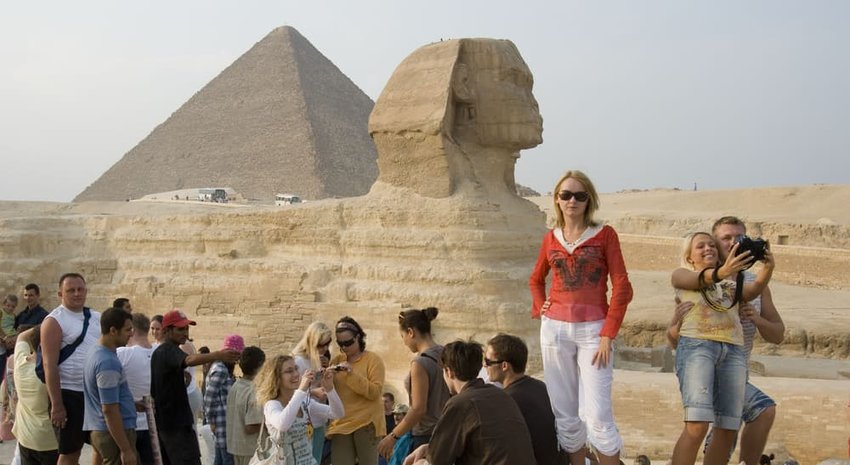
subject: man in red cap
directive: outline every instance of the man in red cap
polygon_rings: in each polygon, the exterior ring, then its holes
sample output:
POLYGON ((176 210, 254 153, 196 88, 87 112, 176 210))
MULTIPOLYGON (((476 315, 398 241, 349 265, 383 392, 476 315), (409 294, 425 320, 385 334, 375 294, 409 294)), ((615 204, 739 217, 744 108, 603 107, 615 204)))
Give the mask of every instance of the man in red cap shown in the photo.
POLYGON ((240 352, 230 349, 225 349, 207 354, 196 354, 188 355, 178 347, 189 339, 189 325, 196 325, 195 321, 189 320, 180 310, 172 310, 164 315, 162 324, 163 342, 152 354, 151 363, 151 394, 154 400, 156 421, 162 457, 164 465, 178 464, 201 465, 200 452, 194 426, 195 420, 192 414, 185 388, 184 368, 219 361, 234 363, 240 358, 240 352))

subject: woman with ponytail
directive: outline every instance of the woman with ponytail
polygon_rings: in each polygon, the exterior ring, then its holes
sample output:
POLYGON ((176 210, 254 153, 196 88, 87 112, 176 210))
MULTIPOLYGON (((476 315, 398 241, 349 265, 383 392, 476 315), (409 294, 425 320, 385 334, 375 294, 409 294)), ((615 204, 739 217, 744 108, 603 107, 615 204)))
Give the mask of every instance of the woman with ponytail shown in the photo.
POLYGON ((444 347, 435 342, 431 333, 431 322, 438 316, 438 308, 430 307, 422 310, 414 309, 401 312, 398 316, 399 331, 403 342, 408 349, 416 355, 410 363, 410 371, 405 381, 405 387, 408 392, 410 409, 402 421, 382 439, 378 446, 379 454, 388 459, 392 456, 395 443, 409 431, 412 435, 410 450, 398 451, 403 457, 420 446, 429 442, 432 432, 449 397, 449 392, 444 380, 439 361, 444 347))

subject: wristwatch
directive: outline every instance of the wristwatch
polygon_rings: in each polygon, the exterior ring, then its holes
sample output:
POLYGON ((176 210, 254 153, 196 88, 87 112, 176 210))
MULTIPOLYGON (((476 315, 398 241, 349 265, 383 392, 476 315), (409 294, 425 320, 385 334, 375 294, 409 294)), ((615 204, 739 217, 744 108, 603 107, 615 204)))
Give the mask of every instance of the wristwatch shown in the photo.
POLYGON ((389 434, 393 439, 398 440, 400 439, 400 437, 396 435, 392 430, 389 434))

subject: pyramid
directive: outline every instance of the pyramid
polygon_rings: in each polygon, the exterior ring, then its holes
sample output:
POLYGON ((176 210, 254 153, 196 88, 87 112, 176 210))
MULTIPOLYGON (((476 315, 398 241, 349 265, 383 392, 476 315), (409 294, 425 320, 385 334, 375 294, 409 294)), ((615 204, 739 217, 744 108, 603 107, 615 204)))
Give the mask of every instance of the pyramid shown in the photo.
POLYGON ((306 199, 365 195, 377 177, 377 153, 367 130, 368 117, 375 103, 294 28, 286 26, 275 29, 207 84, 114 165, 77 196, 73 201, 135 199, 151 193, 202 187, 230 187, 250 199, 271 200, 276 193, 294 193, 306 199))

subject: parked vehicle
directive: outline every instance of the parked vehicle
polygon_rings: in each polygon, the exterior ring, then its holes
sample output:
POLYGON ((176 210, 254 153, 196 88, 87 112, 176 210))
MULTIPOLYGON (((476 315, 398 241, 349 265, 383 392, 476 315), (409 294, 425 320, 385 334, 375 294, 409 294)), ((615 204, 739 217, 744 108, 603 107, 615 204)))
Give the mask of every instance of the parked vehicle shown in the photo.
POLYGON ((201 188, 199 189, 198 200, 205 202, 228 203, 228 197, 226 190, 225 189, 217 188, 201 188))
POLYGON ((275 197, 275 205, 278 206, 290 205, 294 204, 303 203, 302 199, 298 196, 293 194, 277 194, 275 197))

